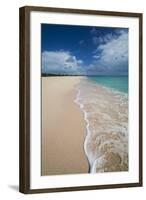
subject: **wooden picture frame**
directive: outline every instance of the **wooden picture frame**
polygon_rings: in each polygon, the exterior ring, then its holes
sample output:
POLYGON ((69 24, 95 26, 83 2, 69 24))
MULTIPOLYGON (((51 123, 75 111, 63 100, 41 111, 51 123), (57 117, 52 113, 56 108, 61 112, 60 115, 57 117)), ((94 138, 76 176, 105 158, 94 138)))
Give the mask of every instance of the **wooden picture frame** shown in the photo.
MULTIPOLYGON (((112 188, 137 187, 142 186, 142 14, 140 13, 121 12, 109 11, 83 10, 77 9, 56 8, 42 7, 26 6, 21 8, 20 9, 20 76, 19 74, 20 82, 20 131, 19 135, 20 139, 19 142, 19 146, 20 174, 19 191, 26 194, 38 193, 51 192, 73 191, 88 190, 105 189, 112 188), (137 167, 138 165, 137 177, 136 181, 129 181, 115 183, 111 183, 78 185, 61 186, 55 187, 56 186, 50 187, 51 186, 45 187, 31 188, 32 179, 31 174, 31 157, 32 159, 31 150, 31 139, 32 141, 31 132, 31 122, 32 120, 30 116, 31 108, 31 73, 33 73, 31 69, 31 40, 31 27, 33 22, 31 20, 31 13, 38 13, 38 15, 41 13, 53 13, 54 15, 59 13, 65 16, 70 14, 71 15, 86 16, 90 18, 90 16, 100 16, 108 18, 108 17, 137 19, 138 23, 138 40, 137 38, 138 47, 137 45, 138 50, 137 51, 139 55, 137 55, 138 65, 137 63, 139 73, 137 90, 139 94, 137 98, 138 105, 138 111, 137 115, 139 115, 137 123, 139 128, 137 134, 138 140, 136 152, 138 156, 137 167)), ((62 174, 60 180, 64 181, 64 177, 62 174)), ((49 179, 49 176, 46 178, 49 179)))

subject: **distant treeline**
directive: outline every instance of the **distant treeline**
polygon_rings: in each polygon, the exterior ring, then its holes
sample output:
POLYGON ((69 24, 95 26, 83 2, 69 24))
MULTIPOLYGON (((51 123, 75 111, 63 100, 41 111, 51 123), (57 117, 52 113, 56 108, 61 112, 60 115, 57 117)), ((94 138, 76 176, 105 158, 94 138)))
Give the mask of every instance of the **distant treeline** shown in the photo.
POLYGON ((128 75, 101 75, 93 74, 95 75, 91 74, 86 75, 88 74, 61 74, 63 73, 59 74, 57 74, 45 73, 40 74, 43 76, 41 77, 55 76, 90 76, 95 77, 93 76, 98 76, 102 77, 103 76, 103 77, 110 76, 116 77, 117 76, 126 76, 128 75))

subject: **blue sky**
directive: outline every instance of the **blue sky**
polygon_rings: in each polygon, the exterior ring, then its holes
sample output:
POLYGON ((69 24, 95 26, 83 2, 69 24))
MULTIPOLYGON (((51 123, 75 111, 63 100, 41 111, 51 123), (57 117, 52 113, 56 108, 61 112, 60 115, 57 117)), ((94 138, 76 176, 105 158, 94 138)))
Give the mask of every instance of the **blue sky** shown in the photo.
POLYGON ((128 75, 128 29, 124 28, 97 27, 85 26, 61 25, 47 24, 41 24, 41 44, 42 66, 42 72, 45 73, 63 74, 82 75, 128 75))

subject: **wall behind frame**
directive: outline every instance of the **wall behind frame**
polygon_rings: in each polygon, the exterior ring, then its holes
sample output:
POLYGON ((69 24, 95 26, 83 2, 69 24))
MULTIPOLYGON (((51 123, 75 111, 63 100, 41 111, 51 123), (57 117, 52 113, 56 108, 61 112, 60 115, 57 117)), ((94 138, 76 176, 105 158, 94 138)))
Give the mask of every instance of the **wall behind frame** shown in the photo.
MULTIPOLYGON (((10 1, 6 0, 1 2, 0 11, 0 71, 0 119, 0 131, 1 135, 0 142, 0 156, 1 160, 0 169, 0 195, 1 199, 8 199, 15 200, 19 199, 30 200, 36 199, 37 200, 43 199, 60 200, 72 200, 77 198, 80 199, 100 199, 105 200, 109 199, 116 200, 121 200, 130 198, 134 200, 141 199, 141 200, 145 199, 146 192, 146 188, 145 184, 146 176, 144 171, 144 188, 130 188, 106 190, 74 192, 50 194, 46 194, 24 195, 19 193, 18 190, 19 174, 18 157, 19 125, 19 55, 19 7, 26 5, 58 7, 104 10, 122 11, 133 12, 144 12, 144 29, 143 36, 146 32, 146 27, 145 23, 146 17, 145 0, 101 0, 103 1, 95 0, 85 0, 87 1, 80 0, 76 1, 70 0, 24 0, 22 1, 18 0, 10 1)), ((143 136, 144 146, 143 152, 146 152, 146 138, 144 134, 146 130, 146 126, 144 126, 143 136)), ((144 103, 143 109, 144 111, 144 122, 146 117, 145 112, 146 108, 144 103)), ((144 98, 143 102, 146 102, 146 92, 143 93, 144 98)), ((144 164, 143 168, 146 169, 146 160, 144 156, 144 164)), ((143 74, 146 74, 145 68, 143 66, 143 74)), ((145 44, 144 49, 143 56, 146 52, 145 44)), ((145 66, 145 59, 142 65, 145 66)), ((144 38, 143 45, 146 43, 144 38)), ((145 79, 143 85, 146 85, 145 79)), ((146 89, 144 87, 143 91, 146 89)))

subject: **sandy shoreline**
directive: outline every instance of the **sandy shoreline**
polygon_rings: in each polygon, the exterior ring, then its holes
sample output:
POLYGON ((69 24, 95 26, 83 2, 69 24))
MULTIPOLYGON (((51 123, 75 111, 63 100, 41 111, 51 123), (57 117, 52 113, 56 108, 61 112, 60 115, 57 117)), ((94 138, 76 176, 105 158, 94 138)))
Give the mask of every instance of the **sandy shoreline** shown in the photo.
POLYGON ((86 124, 84 120, 84 116, 79 107, 74 101, 76 94, 75 90, 75 86, 79 81, 81 77, 43 77, 42 80, 42 172, 41 170, 42 175, 69 174, 84 173, 88 173, 88 162, 83 148, 84 142, 86 135, 86 124))

